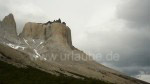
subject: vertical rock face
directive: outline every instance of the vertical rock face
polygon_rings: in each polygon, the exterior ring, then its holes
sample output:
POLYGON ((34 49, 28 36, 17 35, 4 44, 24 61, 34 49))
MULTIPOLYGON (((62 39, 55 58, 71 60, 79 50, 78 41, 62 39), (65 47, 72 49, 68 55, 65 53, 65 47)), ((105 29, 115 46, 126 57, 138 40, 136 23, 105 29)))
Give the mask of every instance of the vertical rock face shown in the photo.
POLYGON ((2 21, 0 21, 0 37, 4 37, 4 31, 5 33, 4 28, 2 28, 2 21))
POLYGON ((31 39, 29 40, 34 40, 38 39, 39 40, 45 40, 43 41, 47 44, 45 45, 50 45, 54 43, 61 46, 66 46, 72 48, 71 32, 70 28, 65 25, 64 24, 55 22, 50 24, 51 23, 47 24, 37 23, 30 22, 26 24, 25 24, 24 28, 21 34, 20 35, 21 38, 28 40, 31 39))
POLYGON ((32 38, 30 39, 45 39, 45 26, 44 28, 42 24, 34 23, 28 22, 30 23, 26 23, 21 34, 19 35, 23 38, 28 39, 32 38))
POLYGON ((1 26, 2 20, 1 22, 0 20, 0 28, 1 26))
POLYGON ((48 27, 46 29, 46 36, 47 40, 49 43, 53 42, 59 44, 63 46, 68 46, 72 47, 71 32, 70 28, 63 24, 59 23, 53 23, 48 27))
POLYGON ((7 15, 9 16, 5 16, 5 17, 2 21, 1 23, 0 21, 0 29, 1 31, 0 32, 2 37, 6 38, 6 39, 11 41, 15 39, 17 39, 16 25, 16 23, 14 19, 14 16, 11 14, 7 15))
POLYGON ((1 29, 1 24, 2 22, 0 20, 0 27, 1 29))

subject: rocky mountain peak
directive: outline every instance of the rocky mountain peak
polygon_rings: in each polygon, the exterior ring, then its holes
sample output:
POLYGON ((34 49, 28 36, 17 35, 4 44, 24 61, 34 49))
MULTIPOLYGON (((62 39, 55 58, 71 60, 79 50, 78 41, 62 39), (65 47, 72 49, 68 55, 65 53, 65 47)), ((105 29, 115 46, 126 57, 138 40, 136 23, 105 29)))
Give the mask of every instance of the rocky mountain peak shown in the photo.
POLYGON ((16 34, 16 24, 13 14, 9 14, 7 17, 6 15, 2 22, 3 27, 7 28, 11 28, 12 31, 15 31, 16 34))
POLYGON ((3 18, 3 23, 4 21, 7 25, 11 25, 12 27, 12 25, 16 27, 16 25, 13 14, 10 13, 7 17, 6 15, 4 19, 3 18))
POLYGON ((46 23, 38 23, 30 22, 26 23, 24 27, 22 32, 20 33, 20 37, 24 39, 31 40, 40 40, 44 41, 47 45, 52 44, 54 43, 59 45, 68 47, 73 48, 72 46, 71 31, 69 27, 67 26, 66 25, 66 24, 61 23, 61 22, 60 18, 59 20, 53 21, 54 22, 49 21, 46 23))
POLYGON ((0 35, 4 37, 2 38, 5 38, 12 41, 12 40, 17 38, 16 24, 13 14, 9 14, 8 16, 4 16, 6 17, 1 21, 3 22, 0 22, 1 23, 0 28, 0 33, 3 35, 0 35))

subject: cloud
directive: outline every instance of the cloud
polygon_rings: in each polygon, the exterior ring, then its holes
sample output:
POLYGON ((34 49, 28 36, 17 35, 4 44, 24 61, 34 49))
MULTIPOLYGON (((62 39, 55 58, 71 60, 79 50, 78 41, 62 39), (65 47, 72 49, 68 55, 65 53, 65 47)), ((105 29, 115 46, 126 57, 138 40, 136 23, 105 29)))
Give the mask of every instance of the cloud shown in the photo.
MULTIPOLYGON (((127 74, 135 77, 140 74, 140 71, 150 72, 150 61, 149 63, 150 57, 150 51, 149 53, 150 47, 150 17, 149 12, 150 12, 148 8, 150 8, 149 1, 150 0, 129 0, 127 1, 123 1, 120 5, 116 6, 116 14, 112 13, 111 12, 113 18, 109 17, 108 19, 106 16, 110 14, 105 14, 105 18, 104 16, 103 19, 94 19, 93 17, 93 21, 97 21, 102 20, 103 23, 95 26, 91 26, 87 28, 86 29, 82 38, 77 42, 81 44, 77 45, 82 49, 89 53, 89 52, 93 54, 94 53, 99 54, 99 52, 102 56, 102 59, 100 59, 96 60, 100 63, 104 64, 127 74), (106 59, 106 55, 112 51, 115 53, 119 54, 120 58, 118 62, 113 60, 111 61, 106 59)), ((99 17, 96 12, 96 17, 99 17)))
POLYGON ((132 27, 135 28, 144 28, 142 27, 146 28, 150 28, 150 23, 149 25, 150 21, 150 0, 141 0, 143 1, 139 0, 128 0, 124 1, 124 3, 120 4, 118 8, 118 17, 121 19, 127 20, 127 24, 132 27))
POLYGON ((117 10, 118 16, 118 18, 124 20, 126 24, 126 27, 129 29, 130 33, 126 33, 127 38, 122 41, 124 41, 128 42, 121 47, 128 46, 128 48, 126 50, 120 49, 121 50, 120 52, 122 56, 120 59, 120 62, 116 63, 114 63, 114 65, 120 67, 121 70, 121 67, 123 71, 129 73, 131 75, 138 75, 140 71, 144 71, 149 72, 150 70, 150 62, 149 64, 150 56, 150 51, 149 53, 150 47, 150 12, 150 1, 148 0, 128 0, 118 6, 118 12, 117 10), (133 28, 135 29, 132 29, 133 28))
POLYGON ((141 71, 139 75, 137 75, 137 78, 141 80, 143 80, 149 82, 150 82, 150 74, 145 72, 141 71))

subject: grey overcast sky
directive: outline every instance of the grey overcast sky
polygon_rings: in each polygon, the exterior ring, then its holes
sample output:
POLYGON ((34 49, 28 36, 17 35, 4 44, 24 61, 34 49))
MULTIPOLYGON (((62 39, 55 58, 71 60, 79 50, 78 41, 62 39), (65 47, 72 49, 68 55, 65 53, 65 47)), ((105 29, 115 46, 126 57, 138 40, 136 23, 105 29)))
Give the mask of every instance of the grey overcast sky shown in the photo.
POLYGON ((67 23, 67 25, 71 28, 72 32, 72 38, 74 46, 86 52, 95 56, 95 54, 100 53, 102 58, 100 59, 96 59, 98 62, 115 69, 137 78, 150 82, 150 0, 0 0, 0 19, 2 20, 4 16, 10 14, 8 13, 13 13, 15 17, 17 24, 18 32, 22 32, 21 31, 23 27, 26 22, 45 22, 56 19, 60 18, 67 23), (111 52, 120 55, 119 60, 105 60, 106 55, 111 52))

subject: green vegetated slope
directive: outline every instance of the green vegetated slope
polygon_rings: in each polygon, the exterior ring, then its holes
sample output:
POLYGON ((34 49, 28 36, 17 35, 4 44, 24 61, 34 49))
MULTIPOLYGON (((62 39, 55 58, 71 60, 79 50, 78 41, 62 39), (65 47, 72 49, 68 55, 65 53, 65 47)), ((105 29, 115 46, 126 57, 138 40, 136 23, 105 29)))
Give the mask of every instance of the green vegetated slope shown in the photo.
POLYGON ((78 79, 60 74, 60 76, 56 76, 45 72, 39 70, 31 67, 25 68, 27 69, 23 68, 18 68, 10 64, 8 64, 2 61, 0 61, 0 84, 111 84, 103 81, 87 78, 83 79, 85 80, 79 79, 78 79))

